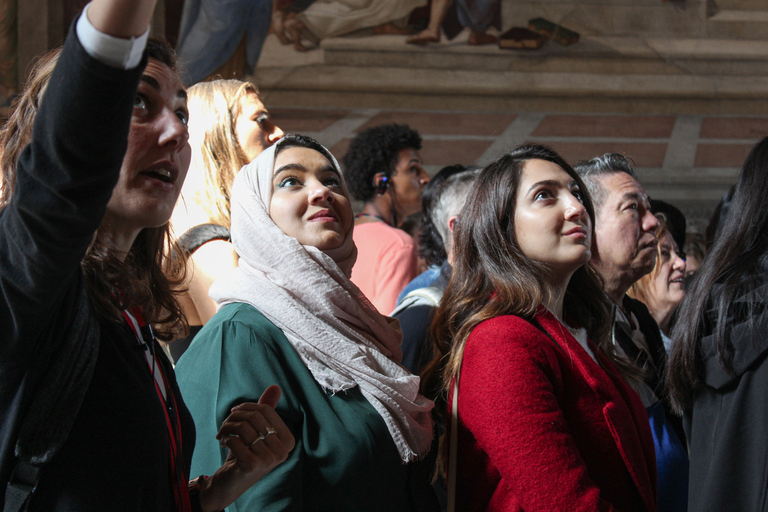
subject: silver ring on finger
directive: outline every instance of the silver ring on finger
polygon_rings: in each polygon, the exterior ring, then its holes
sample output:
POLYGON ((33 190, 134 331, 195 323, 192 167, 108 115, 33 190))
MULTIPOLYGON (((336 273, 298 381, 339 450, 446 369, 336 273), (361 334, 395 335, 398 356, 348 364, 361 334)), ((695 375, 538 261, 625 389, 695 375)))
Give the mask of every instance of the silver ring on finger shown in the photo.
POLYGON ((275 429, 273 427, 269 426, 266 429, 266 433, 264 437, 266 438, 268 436, 272 434, 276 434, 277 433, 275 429))
POLYGON ((250 444, 249 447, 253 446, 257 443, 264 440, 266 437, 266 435, 259 433, 259 437, 250 444))

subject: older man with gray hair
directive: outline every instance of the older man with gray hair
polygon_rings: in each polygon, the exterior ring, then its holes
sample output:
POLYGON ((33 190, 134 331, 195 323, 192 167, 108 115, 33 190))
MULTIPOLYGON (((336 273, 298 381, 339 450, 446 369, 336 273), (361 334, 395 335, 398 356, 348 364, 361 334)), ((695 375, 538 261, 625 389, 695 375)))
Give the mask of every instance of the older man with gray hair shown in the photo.
POLYGON ((433 311, 439 304, 450 270, 453 242, 453 228, 479 173, 479 169, 456 165, 441 169, 424 189, 423 194, 422 213, 423 217, 422 230, 419 240, 419 252, 431 265, 429 269, 415 279, 406 287, 392 316, 400 320, 403 333, 403 341, 401 345, 403 352, 403 365, 417 375, 431 358, 431 348, 427 342, 429 325, 433 311))
POLYGON ((625 295, 631 285, 654 268, 656 257, 658 219, 651 212, 649 199, 638 180, 631 161, 618 153, 609 153, 575 165, 575 169, 582 178, 592 199, 596 211, 595 236, 590 264, 603 278, 606 292, 614 304, 612 339, 628 358, 645 371, 645 386, 638 390, 648 413, 656 449, 659 489, 659 511, 685 511, 687 507, 688 458, 685 446, 685 438, 680 419, 672 413, 668 404, 664 378, 667 357, 658 326, 644 304, 625 295))

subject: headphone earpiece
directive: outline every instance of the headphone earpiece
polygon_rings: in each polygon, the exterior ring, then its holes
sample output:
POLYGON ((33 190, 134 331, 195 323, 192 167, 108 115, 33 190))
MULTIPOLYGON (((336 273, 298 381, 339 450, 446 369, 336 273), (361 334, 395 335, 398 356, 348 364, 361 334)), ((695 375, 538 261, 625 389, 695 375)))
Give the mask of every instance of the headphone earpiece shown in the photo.
POLYGON ((388 180, 387 176, 382 176, 375 184, 376 193, 379 195, 383 195, 387 191, 389 187, 388 180))

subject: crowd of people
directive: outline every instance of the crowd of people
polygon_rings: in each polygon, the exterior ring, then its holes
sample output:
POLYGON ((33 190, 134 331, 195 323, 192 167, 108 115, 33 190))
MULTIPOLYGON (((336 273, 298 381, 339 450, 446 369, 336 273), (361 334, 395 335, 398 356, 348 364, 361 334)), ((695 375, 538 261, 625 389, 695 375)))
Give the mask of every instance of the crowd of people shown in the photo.
POLYGON ((340 161, 319 142, 299 134, 286 134, 273 122, 254 83, 218 79, 185 88, 171 47, 147 35, 156 0, 93 0, 76 20, 64 45, 39 60, 0 135, 0 411, 0 502, 2 511, 266 511, 270 510, 463 511, 685 511, 765 510, 767 445, 760 430, 768 418, 765 393, 768 281, 768 209, 760 196, 768 187, 768 137, 754 147, 703 238, 686 232, 685 217, 673 205, 647 197, 630 159, 614 152, 572 165, 548 147, 529 143, 504 153, 483 168, 454 164, 429 177, 423 166, 420 134, 406 125, 381 125, 359 132, 340 161), (364 205, 355 216, 352 197, 364 205))

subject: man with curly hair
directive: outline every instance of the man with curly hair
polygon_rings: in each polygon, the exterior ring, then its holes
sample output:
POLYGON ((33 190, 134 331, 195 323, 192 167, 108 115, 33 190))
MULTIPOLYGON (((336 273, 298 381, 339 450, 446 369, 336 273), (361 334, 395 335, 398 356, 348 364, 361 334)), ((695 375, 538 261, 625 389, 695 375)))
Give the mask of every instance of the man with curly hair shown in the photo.
POLYGON ((351 278, 380 312, 387 314, 394 309, 399 292, 418 274, 417 252, 414 240, 406 233, 398 228, 409 215, 419 212, 422 189, 429 179, 419 154, 422 142, 419 134, 406 125, 390 124, 370 128, 358 134, 351 142, 343 159, 344 175, 351 195, 356 199, 364 202, 364 207, 356 219, 353 237, 358 250, 357 262, 353 268, 351 278))

